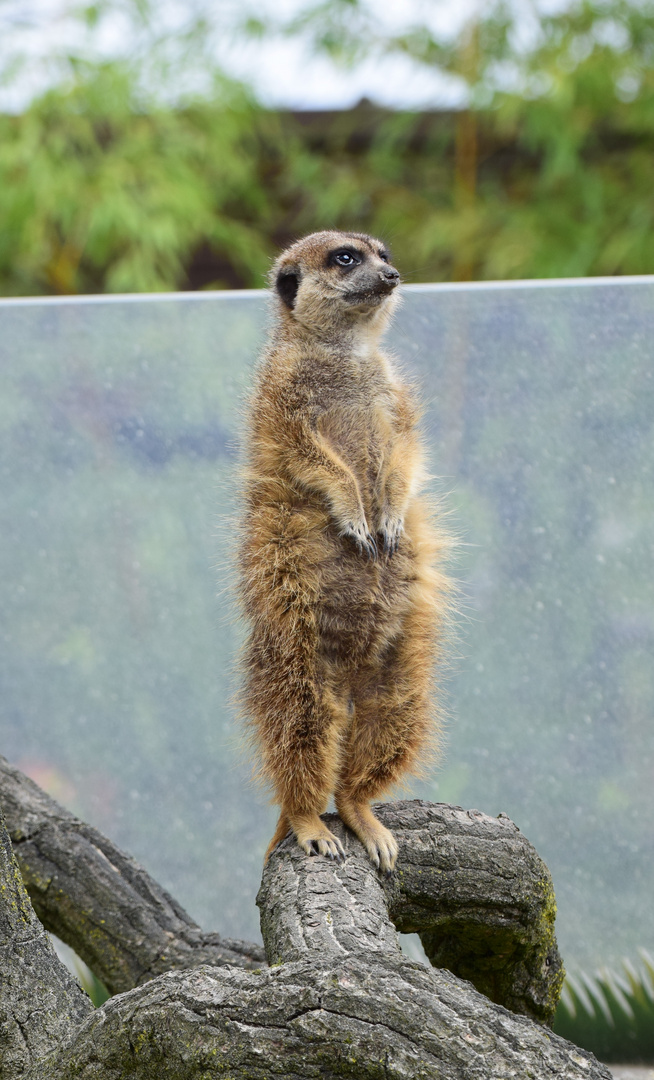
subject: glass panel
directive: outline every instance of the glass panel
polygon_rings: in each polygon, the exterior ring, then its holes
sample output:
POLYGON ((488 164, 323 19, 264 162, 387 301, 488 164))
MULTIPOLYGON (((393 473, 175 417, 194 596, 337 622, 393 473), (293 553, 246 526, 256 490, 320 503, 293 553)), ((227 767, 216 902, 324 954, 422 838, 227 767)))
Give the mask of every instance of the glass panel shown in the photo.
MULTIPOLYGON (((233 936, 258 937, 256 895, 263 852, 273 830, 275 814, 250 780, 233 704, 236 641, 229 589, 240 401, 265 330, 265 294, 224 294, 0 303, 2 528, 0 564, 2 752, 143 862, 203 926, 233 936)), ((654 774, 654 583, 654 281, 625 281, 409 288, 388 341, 422 386, 431 462, 462 542, 456 568, 464 596, 449 695, 448 745, 441 770, 431 782, 413 785, 411 794, 510 814, 550 864, 559 900, 559 939, 568 967, 590 967, 654 945, 654 774)))

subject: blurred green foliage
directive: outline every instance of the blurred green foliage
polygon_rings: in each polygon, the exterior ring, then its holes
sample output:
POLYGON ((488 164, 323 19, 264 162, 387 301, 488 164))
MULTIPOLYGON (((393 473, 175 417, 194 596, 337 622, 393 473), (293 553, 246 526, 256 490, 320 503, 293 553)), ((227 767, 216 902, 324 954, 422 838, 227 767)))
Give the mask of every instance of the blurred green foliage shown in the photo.
POLYGON ((240 283, 258 281, 268 252, 261 236, 261 221, 267 214, 256 154, 248 153, 248 140, 257 139, 260 112, 244 92, 223 83, 212 106, 203 103, 183 111, 152 105, 147 112, 135 111, 133 75, 118 63, 79 67, 74 84, 50 90, 22 115, 0 118, 0 212, 5 226, 0 235, 0 278, 4 294, 155 291, 180 287, 185 282, 187 261, 202 244, 228 253, 229 272, 240 283))
MULTIPOLYGON (((61 57, 52 86, 18 115, 0 115, 0 291, 3 295, 114 292, 261 286, 273 253, 299 233, 330 226, 366 230, 388 239, 408 280, 489 279, 653 273, 654 243, 651 160, 654 147, 654 3, 650 0, 579 0, 521 35, 515 15, 502 5, 490 5, 478 22, 466 25, 455 40, 438 40, 424 25, 382 37, 374 10, 359 0, 313 5, 285 29, 344 63, 399 53, 460 80, 467 106, 454 113, 396 113, 366 105, 338 114, 288 114, 264 109, 247 89, 228 80, 216 68, 206 16, 195 13, 184 32, 166 36, 148 2, 124 2, 138 25, 131 54, 121 59, 61 57), (189 78, 194 64, 203 78, 189 78)), ((80 18, 91 28, 117 1, 80 8, 80 18)), ((241 33, 269 33, 264 23, 250 20, 241 33)))
POLYGON ((96 976, 82 959, 77 955, 73 949, 66 945, 54 935, 50 935, 52 941, 59 958, 69 969, 89 996, 95 1007, 100 1007, 110 996, 109 992, 104 984, 96 976))

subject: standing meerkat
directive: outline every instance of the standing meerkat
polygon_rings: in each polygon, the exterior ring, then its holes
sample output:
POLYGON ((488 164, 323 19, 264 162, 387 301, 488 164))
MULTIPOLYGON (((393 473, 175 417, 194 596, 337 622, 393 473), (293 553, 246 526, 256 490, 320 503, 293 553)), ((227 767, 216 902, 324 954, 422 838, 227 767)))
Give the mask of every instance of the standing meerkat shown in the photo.
POLYGON ((416 405, 390 359, 377 346, 395 303, 400 276, 383 244, 367 235, 326 231, 310 235, 289 247, 274 264, 271 281, 278 301, 278 316, 248 405, 245 510, 240 543, 240 596, 250 631, 244 654, 244 704, 262 760, 262 771, 282 809, 267 855, 291 829, 304 852, 342 859, 342 844, 321 819, 332 793, 341 819, 361 839, 374 865, 389 874, 395 866, 398 843, 375 817, 368 803, 391 788, 407 771, 418 771, 426 749, 438 736, 433 677, 447 608, 448 581, 439 567, 445 544, 419 491, 424 475, 416 405))

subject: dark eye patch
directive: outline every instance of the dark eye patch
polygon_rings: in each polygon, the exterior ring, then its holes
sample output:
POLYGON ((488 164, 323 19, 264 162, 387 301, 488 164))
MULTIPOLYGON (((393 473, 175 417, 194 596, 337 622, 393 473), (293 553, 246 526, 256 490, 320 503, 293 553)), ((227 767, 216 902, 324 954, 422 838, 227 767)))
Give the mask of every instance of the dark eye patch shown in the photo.
POLYGON ((350 269, 364 261, 364 255, 355 248, 349 247, 342 247, 332 251, 328 254, 327 261, 327 266, 336 266, 342 269, 350 269))
POLYGON ((391 259, 391 253, 386 249, 380 249, 378 253, 380 258, 385 262, 390 263, 391 259))

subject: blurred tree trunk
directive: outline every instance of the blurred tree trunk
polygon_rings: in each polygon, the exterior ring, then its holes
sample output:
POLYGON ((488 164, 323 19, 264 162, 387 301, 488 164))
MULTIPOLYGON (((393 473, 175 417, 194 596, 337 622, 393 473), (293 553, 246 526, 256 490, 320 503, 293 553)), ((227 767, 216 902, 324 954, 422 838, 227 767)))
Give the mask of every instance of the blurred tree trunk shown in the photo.
POLYGON ((548 870, 510 819, 416 801, 382 806, 378 815, 398 836, 401 854, 395 876, 382 882, 359 844, 334 815, 329 822, 346 846, 344 865, 305 856, 289 836, 277 849, 265 870, 258 900, 268 963, 255 968, 257 947, 191 932, 191 920, 136 863, 67 812, 3 760, 0 770, 0 802, 8 817, 16 854, 1 820, 0 1077, 4 1080, 87 1080, 128 1076, 155 1080, 229 1076, 235 1078, 379 1077, 390 1080, 426 1077, 454 1079, 520 1077, 610 1080, 610 1074, 589 1054, 552 1034, 544 1024, 552 1018, 563 976, 554 936, 554 899, 548 870), (19 874, 19 861, 44 922, 91 955, 95 925, 83 906, 106 904, 123 987, 141 982, 95 1009, 57 958, 32 907, 19 874), (419 932, 432 962, 452 969, 430 968, 407 959, 400 950, 396 929, 419 932), (158 957, 145 974, 133 960, 140 947, 148 957, 149 944, 158 957), (78 858, 76 880, 68 872, 68 860, 78 858), (172 946, 162 954, 162 933, 172 946), (211 955, 207 937, 220 943, 211 955), (125 903, 129 888, 135 908, 125 903))
MULTIPOLYGON (((471 220, 476 206, 479 143, 477 114, 469 102, 467 107, 459 111, 456 118, 455 141, 454 198, 456 208, 468 228, 464 228, 461 246, 454 254, 453 277, 455 281, 472 281, 475 275, 474 255, 471 249, 472 239, 477 230, 471 220)), ((479 59, 479 25, 477 17, 473 17, 463 30, 460 43, 460 71, 470 91, 478 79, 479 59)))

